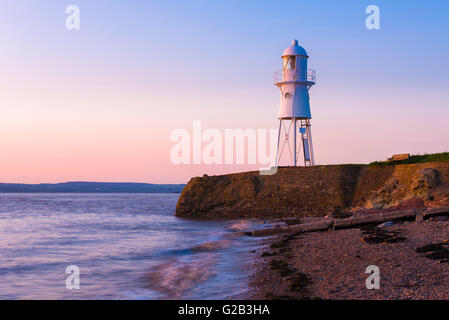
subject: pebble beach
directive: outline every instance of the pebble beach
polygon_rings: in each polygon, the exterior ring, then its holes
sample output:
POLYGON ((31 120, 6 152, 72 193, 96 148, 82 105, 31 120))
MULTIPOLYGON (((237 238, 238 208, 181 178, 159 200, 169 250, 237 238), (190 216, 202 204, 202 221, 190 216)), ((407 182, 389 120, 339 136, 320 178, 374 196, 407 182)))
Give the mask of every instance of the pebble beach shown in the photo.
POLYGON ((247 299, 330 299, 383 300, 412 299, 417 300, 440 299, 449 300, 449 219, 446 215, 419 222, 403 221, 386 223, 342 230, 278 235, 264 240, 266 246, 256 252, 257 258, 251 267, 252 271, 249 281, 250 288, 247 299), (380 289, 367 289, 366 280, 371 274, 366 273, 366 268, 371 265, 378 266, 380 273, 380 289))

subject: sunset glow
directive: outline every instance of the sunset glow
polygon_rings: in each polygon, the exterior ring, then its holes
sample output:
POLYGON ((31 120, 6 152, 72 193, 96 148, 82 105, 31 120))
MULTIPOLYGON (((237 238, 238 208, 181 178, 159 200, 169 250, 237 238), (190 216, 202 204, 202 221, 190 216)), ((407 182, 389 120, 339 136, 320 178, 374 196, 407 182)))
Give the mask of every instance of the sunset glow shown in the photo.
POLYGON ((280 92, 273 84, 273 71, 280 69, 282 50, 295 38, 308 49, 310 67, 317 70, 317 85, 311 89, 315 157, 317 164, 346 163, 364 163, 385 159, 395 153, 443 152, 449 150, 449 85, 448 2, 435 0, 425 8, 418 8, 418 1, 397 2, 378 1, 383 8, 382 27, 377 32, 365 29, 363 5, 330 1, 316 5, 312 2, 288 1, 257 6, 257 1, 187 2, 136 1, 74 1, 81 7, 81 28, 77 32, 65 29, 64 10, 69 1, 41 1, 8 1, 2 4, 0 12, 0 151, 0 181, 27 183, 71 181, 127 181, 161 183, 185 183, 193 176, 260 169, 258 165, 175 165, 170 160, 170 151, 174 143, 169 141, 170 132, 178 128, 192 130, 192 122, 199 119, 205 128, 242 128, 267 129, 276 128, 280 92))

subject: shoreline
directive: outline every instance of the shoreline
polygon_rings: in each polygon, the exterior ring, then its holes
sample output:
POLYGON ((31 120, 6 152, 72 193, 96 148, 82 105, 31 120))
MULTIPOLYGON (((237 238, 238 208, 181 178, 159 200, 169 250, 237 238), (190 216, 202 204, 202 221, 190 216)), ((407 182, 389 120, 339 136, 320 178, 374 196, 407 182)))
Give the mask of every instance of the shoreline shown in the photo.
POLYGON ((244 299, 449 299, 449 215, 449 161, 393 165, 351 165, 300 167, 282 167, 276 174, 269 176, 261 175, 257 172, 246 172, 217 176, 193 177, 179 196, 175 216, 185 218, 263 219, 272 227, 246 231, 247 236, 259 237, 266 247, 255 252, 257 256, 250 265, 249 290, 244 299), (371 276, 365 272, 370 265, 380 270, 380 289, 367 289, 366 280, 371 276), (405 219, 417 220, 412 223, 405 219))
POLYGON ((336 300, 345 299, 368 300, 384 299, 388 300, 405 299, 449 299, 449 216, 441 216, 419 222, 401 221, 363 226, 354 228, 320 232, 283 234, 264 239, 266 247, 258 250, 256 259, 251 266, 252 271, 249 281, 249 290, 246 299, 263 299, 267 300, 280 299, 327 299, 336 300), (367 290, 366 279, 371 275, 364 272, 369 265, 374 265, 380 268, 380 289, 367 290))

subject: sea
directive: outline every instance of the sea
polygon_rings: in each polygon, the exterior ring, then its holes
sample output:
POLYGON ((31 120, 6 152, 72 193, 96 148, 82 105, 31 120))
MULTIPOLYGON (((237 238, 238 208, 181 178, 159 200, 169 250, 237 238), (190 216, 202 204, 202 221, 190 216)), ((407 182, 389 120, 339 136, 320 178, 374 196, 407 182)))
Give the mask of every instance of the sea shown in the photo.
POLYGON ((175 217, 174 213, 179 194, 146 193, 142 194, 106 193, 67 194, 61 193, 0 193, 0 299, 204 299, 231 299, 245 294, 248 290, 248 279, 255 256, 255 250, 263 246, 262 239, 245 236, 245 231, 267 227, 262 220, 192 220, 175 217))

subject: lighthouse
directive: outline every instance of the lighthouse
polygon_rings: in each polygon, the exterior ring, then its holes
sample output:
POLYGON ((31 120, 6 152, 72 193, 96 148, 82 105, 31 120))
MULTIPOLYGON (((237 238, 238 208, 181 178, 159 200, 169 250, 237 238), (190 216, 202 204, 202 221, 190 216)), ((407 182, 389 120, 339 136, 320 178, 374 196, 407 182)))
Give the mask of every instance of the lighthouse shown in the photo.
POLYGON ((276 159, 276 164, 279 165, 280 160, 285 149, 289 149, 290 158, 294 166, 298 166, 298 158, 302 152, 304 159, 304 166, 314 166, 314 157, 311 130, 311 115, 309 97, 309 91, 316 81, 316 74, 314 70, 307 69, 309 56, 303 47, 299 46, 297 40, 293 40, 292 44, 282 53, 282 71, 275 71, 274 84, 280 89, 281 93, 280 105, 278 117, 279 121, 279 126, 276 159))

